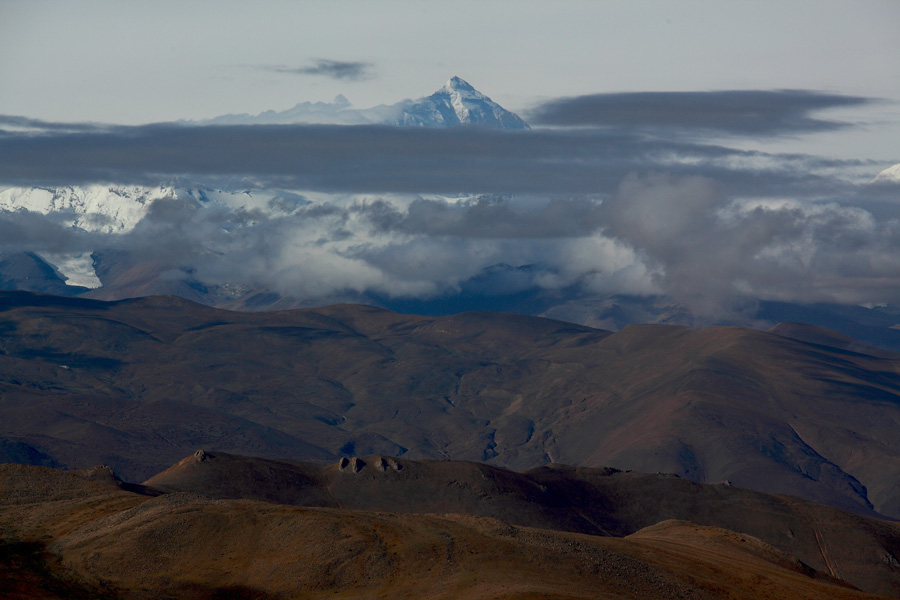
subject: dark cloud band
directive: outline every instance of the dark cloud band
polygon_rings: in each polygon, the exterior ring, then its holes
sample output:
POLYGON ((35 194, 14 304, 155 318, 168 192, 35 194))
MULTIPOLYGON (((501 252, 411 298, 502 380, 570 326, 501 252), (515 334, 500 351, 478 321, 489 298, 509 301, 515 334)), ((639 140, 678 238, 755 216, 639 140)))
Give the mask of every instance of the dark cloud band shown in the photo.
POLYGON ((557 99, 539 106, 527 116, 533 124, 571 127, 584 126, 601 127, 650 128, 731 134, 772 136, 833 130, 847 125, 843 123, 810 117, 817 110, 864 105, 876 101, 868 98, 801 90, 749 90, 745 91, 678 92, 650 92, 599 94, 557 99))
POLYGON ((60 132, 49 126, 41 134, 8 132, 0 137, 0 183, 11 185, 66 185, 96 181, 158 185, 161 181, 242 179, 266 187, 355 192, 466 193, 546 193, 575 194, 611 192, 628 172, 663 171, 678 175, 698 175, 712 177, 734 194, 764 194, 776 188, 782 193, 818 193, 835 185, 834 180, 814 174, 819 167, 841 164, 808 156, 775 156, 674 139, 658 141, 627 131, 536 130, 511 132, 474 128, 433 129, 380 126, 285 125, 273 126, 194 126, 158 124, 154 125, 60 132))

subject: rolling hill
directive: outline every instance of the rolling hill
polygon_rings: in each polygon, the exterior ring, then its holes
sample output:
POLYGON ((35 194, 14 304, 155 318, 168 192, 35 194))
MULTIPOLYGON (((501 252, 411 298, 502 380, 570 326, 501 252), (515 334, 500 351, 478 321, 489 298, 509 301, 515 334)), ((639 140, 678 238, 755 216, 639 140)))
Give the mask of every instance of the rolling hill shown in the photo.
POLYGON ((106 462, 131 481, 145 479, 200 448, 248 455, 334 461, 344 455, 469 460, 522 470, 553 463, 671 473, 699 482, 723 482, 770 493, 791 494, 866 514, 900 515, 900 401, 900 362, 890 353, 849 347, 846 340, 798 325, 769 333, 734 327, 631 326, 615 333, 544 319, 497 313, 467 313, 444 317, 409 316, 357 305, 265 313, 237 313, 198 305, 172 296, 108 302, 11 292, 0 295, 0 447, 7 459, 79 469, 106 462))
MULTIPOLYGON (((876 598, 875 593, 896 594, 898 575, 888 562, 880 561, 865 573, 850 570, 851 563, 826 561, 829 569, 846 568, 840 575, 858 583, 855 587, 813 567, 757 537, 735 531, 668 519, 624 537, 607 537, 523 526, 471 514, 417 514, 282 505, 252 500, 222 500, 180 491, 153 497, 124 490, 111 482, 36 466, 0 465, 0 582, 9 598, 207 599, 218 598, 559 598, 707 598, 756 599, 797 597, 847 599, 876 598)), ((829 553, 843 544, 872 543, 872 526, 897 545, 898 527, 806 503, 819 518, 817 539, 829 553), (855 527, 849 534, 840 528, 850 522, 855 527)), ((442 484, 440 467, 431 466, 433 478, 419 476, 421 491, 442 484)), ((664 496, 669 492, 663 478, 644 476, 648 489, 664 496)), ((472 466, 448 464, 457 476, 472 466)), ((618 481, 611 489, 634 490, 626 481, 618 481)), ((429 466, 403 462, 406 471, 429 466)), ((220 455, 203 462, 227 459, 220 455)), ((856 566, 868 557, 858 555, 856 566)))
POLYGON ((220 499, 246 499, 300 506, 326 507, 371 512, 461 514, 497 519, 518 526, 622 538, 664 522, 677 521, 743 533, 760 540, 814 568, 865 589, 893 595, 900 594, 900 573, 889 559, 900 552, 900 528, 896 523, 855 515, 792 497, 770 495, 726 485, 700 484, 669 475, 550 465, 519 473, 479 463, 452 461, 414 461, 377 456, 344 458, 329 465, 279 461, 200 451, 144 482, 145 488, 166 493, 189 493, 220 499))

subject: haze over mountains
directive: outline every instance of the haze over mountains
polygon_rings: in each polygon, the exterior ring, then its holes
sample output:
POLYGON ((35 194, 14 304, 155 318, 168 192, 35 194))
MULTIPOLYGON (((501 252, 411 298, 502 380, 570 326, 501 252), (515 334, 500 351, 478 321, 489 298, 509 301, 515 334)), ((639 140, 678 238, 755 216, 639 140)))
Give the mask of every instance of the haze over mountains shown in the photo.
POLYGON ((867 104, 871 99, 804 91, 611 94, 550 100, 527 113, 538 124, 535 129, 456 76, 435 94, 364 112, 345 105, 300 104, 291 110, 201 123, 158 124, 129 128, 92 124, 59 124, 13 119, 2 149, 9 182, 23 177, 35 183, 0 189, 0 287, 115 300, 153 294, 173 294, 205 304, 242 310, 306 307, 346 302, 367 303, 404 312, 443 314, 468 310, 500 310, 549 316, 614 330, 629 323, 728 324, 766 328, 786 320, 809 322, 885 348, 900 349, 895 317, 900 300, 891 281, 896 269, 896 186, 887 175, 853 175, 873 166, 739 150, 726 145, 757 130, 776 135, 831 131, 848 125, 816 116, 822 109, 867 104))
MULTIPOLYGON (((313 306, 338 302, 360 302, 406 312, 437 315, 470 310, 498 310, 545 316, 618 331, 628 323, 731 324, 765 329, 783 321, 800 321, 836 330, 872 345, 898 350, 900 343, 896 305, 871 303, 867 306, 829 302, 789 302, 757 298, 752 290, 729 291, 725 280, 649 272, 642 256, 626 246, 591 232, 604 213, 603 204, 579 201, 539 203, 536 209, 520 208, 506 197, 432 196, 377 198, 326 195, 278 190, 228 191, 198 188, 91 185, 54 188, 10 188, 0 192, 0 206, 7 221, 0 260, 0 287, 111 300, 155 294, 174 294, 204 304, 242 310, 265 310, 313 306), (613 261, 613 272, 597 272, 591 261, 613 261), (490 260, 536 261, 524 265, 490 260), (697 288, 683 287, 694 280, 697 288), (550 242, 558 246, 547 254, 550 242)), ((752 259, 731 254, 747 269, 752 259)))

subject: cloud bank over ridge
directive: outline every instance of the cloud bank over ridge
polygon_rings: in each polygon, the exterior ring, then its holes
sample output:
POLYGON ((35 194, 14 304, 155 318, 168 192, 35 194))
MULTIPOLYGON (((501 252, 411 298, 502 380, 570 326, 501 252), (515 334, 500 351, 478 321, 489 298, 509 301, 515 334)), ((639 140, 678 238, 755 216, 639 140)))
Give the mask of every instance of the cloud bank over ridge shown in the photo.
POLYGON ((207 181, 219 186, 241 176, 245 186, 324 190, 336 192, 461 193, 536 193, 591 194, 611 191, 628 172, 664 171, 679 175, 699 175, 713 178, 736 194, 753 195, 780 193, 819 194, 841 188, 841 180, 828 177, 828 170, 857 167, 865 161, 842 161, 807 155, 772 154, 688 141, 651 139, 634 132, 536 130, 513 132, 464 127, 444 129, 380 126, 296 125, 195 126, 161 124, 133 127, 109 127, 99 130, 87 124, 82 131, 57 131, 56 123, 38 133, 0 133, 0 182, 20 186, 63 185, 97 182, 156 185, 161 182, 181 179, 207 181))
POLYGON ((485 294, 535 290, 578 290, 593 293, 666 293, 705 315, 728 310, 735 298, 872 303, 900 302, 900 215, 896 188, 863 186, 861 173, 880 170, 873 162, 828 159, 812 155, 767 153, 708 141, 711 134, 762 137, 835 130, 848 125, 813 117, 814 110, 863 104, 872 100, 815 92, 765 91, 652 94, 610 94, 551 101, 535 112, 541 122, 559 127, 512 132, 466 127, 446 129, 321 125, 202 126, 159 124, 131 127, 53 123, 13 117, 0 117, 0 182, 20 186, 52 186, 99 182, 249 190, 249 194, 274 195, 268 209, 212 206, 184 197, 156 201, 147 216, 129 233, 113 235, 71 230, 56 216, 20 212, 0 213, 0 251, 82 252, 100 249, 153 257, 167 277, 197 279, 207 285, 242 283, 314 302, 345 298, 386 297, 432 298, 476 288, 485 294))
POLYGON ((833 301, 852 303, 900 301, 900 219, 878 219, 864 207, 825 202, 732 199, 722 193, 713 180, 702 177, 649 174, 627 176, 609 196, 571 198, 482 196, 460 199, 397 194, 316 196, 304 201, 271 200, 268 210, 206 206, 185 198, 158 200, 133 230, 122 234, 89 233, 71 229, 52 217, 25 212, 0 213, 3 251, 78 252, 103 249, 150 257, 168 277, 197 279, 207 285, 245 284, 313 302, 373 295, 392 298, 433 298, 455 293, 479 279, 483 294, 506 294, 531 289, 564 290, 573 286, 590 293, 666 293, 701 314, 714 315, 728 310, 735 298, 748 297, 806 302, 833 301), (502 264, 528 268, 485 279, 484 272, 502 264))

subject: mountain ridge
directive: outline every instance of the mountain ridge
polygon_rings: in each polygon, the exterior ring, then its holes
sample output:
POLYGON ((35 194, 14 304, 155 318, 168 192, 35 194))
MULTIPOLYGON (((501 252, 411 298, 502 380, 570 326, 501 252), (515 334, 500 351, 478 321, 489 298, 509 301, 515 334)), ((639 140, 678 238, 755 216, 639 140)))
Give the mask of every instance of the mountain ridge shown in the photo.
POLYGON ((452 76, 443 87, 430 95, 416 99, 403 100, 391 105, 382 105, 366 109, 355 109, 343 95, 338 95, 332 103, 319 102, 315 103, 304 102, 284 111, 266 111, 257 115, 241 114, 224 115, 196 122, 188 121, 184 123, 206 125, 297 124, 303 123, 357 125, 376 124, 402 126, 433 127, 477 126, 508 130, 526 130, 531 128, 520 116, 505 109, 458 76, 452 76))

